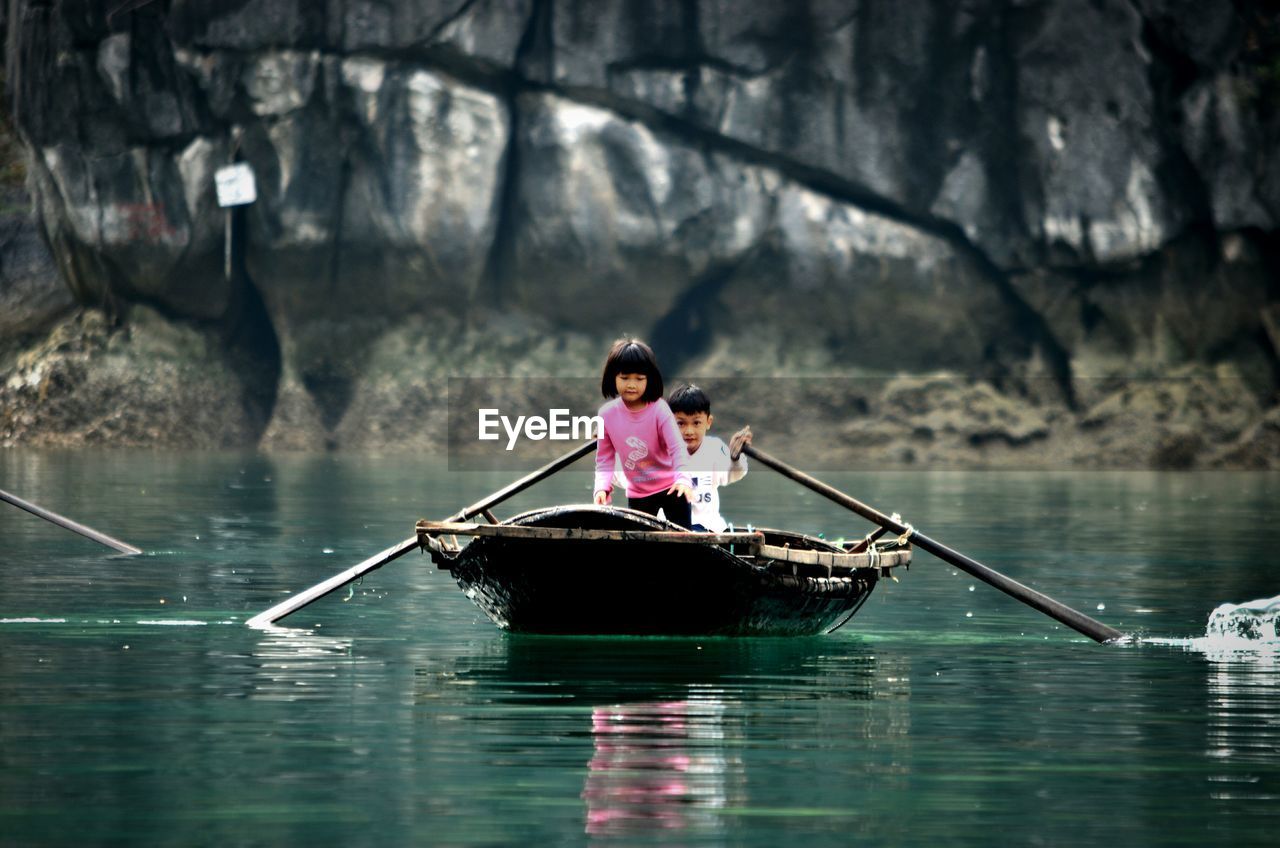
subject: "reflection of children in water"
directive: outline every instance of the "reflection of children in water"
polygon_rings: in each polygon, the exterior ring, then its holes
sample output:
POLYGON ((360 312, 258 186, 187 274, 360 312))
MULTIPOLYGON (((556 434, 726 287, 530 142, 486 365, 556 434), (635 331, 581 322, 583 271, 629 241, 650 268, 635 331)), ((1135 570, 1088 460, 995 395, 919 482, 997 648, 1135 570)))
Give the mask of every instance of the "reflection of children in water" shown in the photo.
POLYGON ((592 728, 594 747, 583 796, 587 803, 586 833, 594 835, 613 835, 651 830, 718 829, 721 825, 718 811, 727 805, 726 779, 729 771, 742 772, 741 760, 724 757, 724 704, 718 700, 687 700, 672 702, 621 705, 592 709, 592 728))

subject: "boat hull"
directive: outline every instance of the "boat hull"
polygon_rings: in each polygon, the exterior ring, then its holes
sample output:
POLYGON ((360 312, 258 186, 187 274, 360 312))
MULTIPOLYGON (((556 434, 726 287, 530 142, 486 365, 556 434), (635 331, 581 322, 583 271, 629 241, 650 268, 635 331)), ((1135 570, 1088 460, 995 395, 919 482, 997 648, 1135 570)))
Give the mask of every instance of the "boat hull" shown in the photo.
MULTIPOLYGON (((637 543, 583 539, 563 540, 478 537, 445 564, 467 596, 499 627, 514 632, 568 635, 788 636, 821 634, 841 625, 874 589, 878 574, 874 569, 861 569, 846 576, 804 576, 790 573, 791 569, 770 568, 768 560, 740 556, 726 546, 649 542, 637 543)), ((674 526, 627 510, 555 508, 528 513, 510 521, 524 526, 587 527, 594 529, 668 529, 674 526)))

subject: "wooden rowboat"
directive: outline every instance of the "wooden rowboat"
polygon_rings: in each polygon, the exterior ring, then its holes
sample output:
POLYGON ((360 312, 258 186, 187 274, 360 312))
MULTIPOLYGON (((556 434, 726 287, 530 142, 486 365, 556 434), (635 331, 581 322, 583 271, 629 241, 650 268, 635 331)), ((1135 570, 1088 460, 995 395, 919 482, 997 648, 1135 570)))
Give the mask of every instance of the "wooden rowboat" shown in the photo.
POLYGON ((629 509, 584 505, 551 507, 527 512, 497 524, 422 521, 417 524, 418 540, 440 568, 450 571, 465 593, 500 627, 516 632, 562 634, 707 635, 807 635, 829 632, 844 624, 866 600, 879 578, 910 562, 910 547, 850 553, 845 547, 802 534, 766 529, 718 534, 691 533, 671 523, 629 509), (476 537, 461 547, 456 536, 476 537))
POLYGON ((591 506, 569 506, 535 510, 499 523, 491 508, 595 450, 593 439, 462 510, 443 522, 421 521, 412 536, 272 606, 245 622, 249 627, 264 628, 415 549, 429 550, 435 562, 453 574, 464 590, 500 627, 517 631, 565 634, 795 635, 829 632, 844 624, 866 600, 878 579, 910 561, 910 543, 1100 643, 1121 641, 1126 635, 917 531, 897 515, 887 515, 747 444, 742 452, 880 527, 857 545, 842 546, 799 534, 770 530, 697 535, 631 510, 591 506), (875 540, 885 533, 900 534, 894 543, 877 547, 875 540), (457 543, 458 535, 478 537, 464 548, 457 543), (482 515, 491 525, 466 523, 482 515))
POLYGON ((691 533, 667 521, 628 509, 587 505, 541 508, 492 524, 421 520, 417 525, 418 542, 440 568, 449 571, 466 594, 500 628, 525 633, 733 636, 809 635, 829 632, 845 624, 867 599, 879 579, 911 561, 910 545, 874 544, 860 552, 809 535, 767 529, 722 533, 691 533), (468 544, 458 544, 458 536, 474 537, 468 544))

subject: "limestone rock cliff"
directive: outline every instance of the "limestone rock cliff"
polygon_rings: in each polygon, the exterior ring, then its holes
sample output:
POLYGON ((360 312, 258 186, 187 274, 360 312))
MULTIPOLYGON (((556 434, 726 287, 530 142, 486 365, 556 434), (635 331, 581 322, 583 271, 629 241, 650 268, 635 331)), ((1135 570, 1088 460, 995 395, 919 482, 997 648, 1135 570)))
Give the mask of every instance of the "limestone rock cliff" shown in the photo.
MULTIPOLYGON (((85 318, 66 319, 71 302, 103 313, 101 348, 127 357, 135 336, 208 357, 221 422, 190 433, 119 428, 113 442, 254 443, 281 447, 441 446, 448 375, 592 374, 609 340, 625 331, 650 339, 672 374, 825 377, 828 389, 786 389, 765 411, 726 389, 729 408, 786 430, 786 409, 813 402, 821 427, 811 438, 868 461, 1275 466, 1271 434, 1280 376, 1280 116, 1280 15, 1272 2, 1193 3, 1182 0, 903 0, 800 0, 407 0, 7 0, 4 8, 7 102, 25 148, 27 183, 64 287, 33 286, 29 275, 0 273, 0 397, 15 409, 0 435, 9 443, 75 440, 75 421, 44 425, 19 365, 54 334, 85 333, 85 318), (259 200, 229 215, 216 205, 213 171, 238 160, 256 172, 259 200), (226 227, 243 251, 224 265, 226 227)), ((174 408, 199 409, 211 394, 174 383, 174 408)), ((155 344, 137 354, 141 374, 154 362, 155 344)))

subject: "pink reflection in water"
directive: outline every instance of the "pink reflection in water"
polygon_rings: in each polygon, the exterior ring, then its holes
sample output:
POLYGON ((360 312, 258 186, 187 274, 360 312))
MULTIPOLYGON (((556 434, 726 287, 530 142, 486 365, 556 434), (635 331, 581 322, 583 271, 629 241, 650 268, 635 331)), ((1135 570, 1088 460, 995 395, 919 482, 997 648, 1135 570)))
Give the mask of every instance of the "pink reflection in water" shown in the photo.
POLYGON ((724 704, 717 700, 684 700, 677 701, 607 706, 592 710, 594 753, 588 764, 588 775, 582 796, 587 803, 586 833, 594 835, 714 828, 720 827, 719 811, 727 805, 726 779, 729 771, 741 772, 741 760, 724 757, 724 704))

